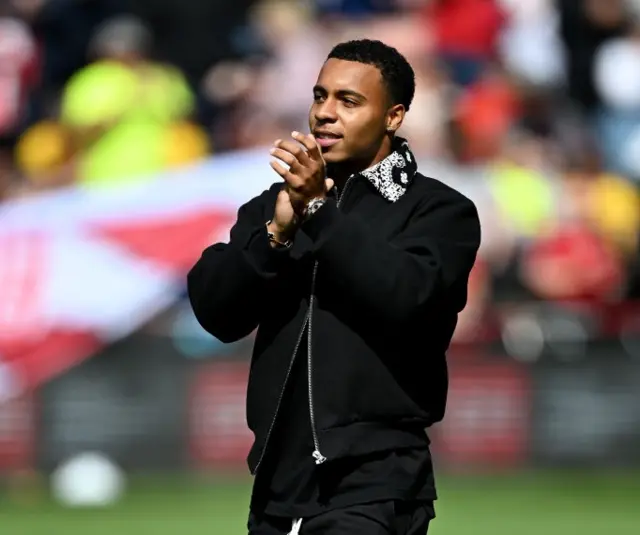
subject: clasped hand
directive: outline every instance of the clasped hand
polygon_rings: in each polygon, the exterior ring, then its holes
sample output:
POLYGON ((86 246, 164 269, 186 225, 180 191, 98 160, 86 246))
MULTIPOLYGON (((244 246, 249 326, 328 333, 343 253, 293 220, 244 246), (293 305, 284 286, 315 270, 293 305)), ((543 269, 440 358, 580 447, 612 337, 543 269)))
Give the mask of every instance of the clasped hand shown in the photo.
POLYGON ((284 180, 286 184, 285 188, 296 216, 300 217, 309 201, 315 198, 324 198, 333 185, 333 181, 326 178, 326 165, 319 146, 312 134, 306 135, 293 131, 292 138, 296 141, 280 140, 275 141, 273 148, 270 152, 278 161, 272 161, 271 166, 284 180), (280 161, 288 165, 289 169, 284 168, 280 161))

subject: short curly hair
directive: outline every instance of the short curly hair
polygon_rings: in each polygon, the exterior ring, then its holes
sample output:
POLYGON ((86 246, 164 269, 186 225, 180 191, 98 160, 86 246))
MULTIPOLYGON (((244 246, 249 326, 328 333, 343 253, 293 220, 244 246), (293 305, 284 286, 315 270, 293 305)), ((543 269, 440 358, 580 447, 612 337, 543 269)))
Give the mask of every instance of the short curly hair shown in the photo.
POLYGON ((393 104, 402 104, 408 111, 413 100, 415 92, 415 72, 405 57, 396 49, 378 40, 361 39, 344 42, 335 46, 326 58, 357 62, 374 66, 379 69, 390 96, 393 104))

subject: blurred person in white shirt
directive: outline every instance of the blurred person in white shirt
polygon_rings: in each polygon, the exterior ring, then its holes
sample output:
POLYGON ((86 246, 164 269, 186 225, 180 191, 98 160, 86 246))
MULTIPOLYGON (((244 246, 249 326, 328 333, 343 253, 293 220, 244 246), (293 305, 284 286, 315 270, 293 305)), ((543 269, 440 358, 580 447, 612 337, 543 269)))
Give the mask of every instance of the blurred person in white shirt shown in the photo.
POLYGON ((602 103, 597 115, 596 125, 604 154, 606 166, 611 170, 625 175, 636 180, 640 179, 640 21, 636 19, 631 29, 625 36, 609 40, 598 49, 594 61, 594 85, 602 103))
POLYGON ((559 26, 559 16, 553 0, 499 0, 507 16, 507 22, 500 39, 500 53, 507 69, 526 83, 542 87, 556 87, 563 82, 565 74, 565 64, 564 53, 558 32, 559 26))
POLYGON ((287 121, 293 129, 300 129, 306 124, 308 111, 308 88, 314 85, 317 75, 317 65, 322 63, 330 47, 326 36, 315 23, 313 7, 307 2, 291 2, 284 0, 264 0, 257 5, 252 14, 252 25, 257 32, 271 57, 258 71, 254 87, 259 88, 251 94, 251 104, 287 121))

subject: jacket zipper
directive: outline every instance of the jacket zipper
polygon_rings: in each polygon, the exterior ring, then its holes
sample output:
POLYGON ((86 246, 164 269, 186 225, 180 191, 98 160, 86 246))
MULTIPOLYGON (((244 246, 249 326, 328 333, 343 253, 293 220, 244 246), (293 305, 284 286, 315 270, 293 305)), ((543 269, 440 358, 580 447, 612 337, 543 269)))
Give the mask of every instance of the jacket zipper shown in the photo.
MULTIPOLYGON (((314 448, 312 455, 315 461, 316 465, 320 465, 327 461, 327 458, 321 453, 315 417, 313 390, 313 371, 312 340, 312 324, 315 299, 315 287, 318 269, 318 260, 314 264, 309 304, 308 321, 307 346, 307 367, 308 389, 309 411, 314 448)), ((337 206, 340 207, 353 177, 350 177, 345 184, 342 194, 339 194, 337 206)))
POLYGON ((310 301, 309 306, 307 344, 307 369, 308 389, 309 411, 314 448, 312 455, 317 465, 323 464, 328 459, 320 453, 320 448, 315 418, 315 412, 313 400, 312 354, 312 327, 313 311, 315 299, 314 292, 318 266, 317 260, 314 264, 311 289, 310 301))
POLYGON ((290 377, 297 354, 310 318, 309 312, 308 311, 300 330, 288 368, 275 410, 267 435, 263 449, 259 459, 253 472, 254 476, 256 474, 264 459, 271 436, 280 410, 286 387, 290 377))
MULTIPOLYGON (((264 447, 253 473, 256 474, 264 459, 268 446, 281 406, 284 395, 298 351, 306 329, 308 329, 307 338, 307 367, 309 411, 314 448, 312 455, 317 465, 323 464, 327 459, 320 451, 320 447, 319 442, 315 418, 315 412, 313 400, 312 361, 312 319, 315 300, 314 290, 319 262, 315 261, 313 270, 309 306, 308 311, 298 336, 276 407, 267 435, 264 447)), ((350 177, 345 184, 342 194, 339 195, 337 204, 340 208, 348 187, 354 177, 350 177)))

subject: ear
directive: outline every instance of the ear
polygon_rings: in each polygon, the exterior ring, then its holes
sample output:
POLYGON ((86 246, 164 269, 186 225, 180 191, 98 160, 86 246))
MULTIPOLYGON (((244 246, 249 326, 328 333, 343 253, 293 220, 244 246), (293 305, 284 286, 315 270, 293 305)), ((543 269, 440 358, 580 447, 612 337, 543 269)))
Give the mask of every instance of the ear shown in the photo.
POLYGON ((386 123, 386 129, 389 134, 395 134, 396 132, 401 126, 403 122, 406 112, 404 105, 400 104, 396 104, 390 108, 387 112, 386 123))

